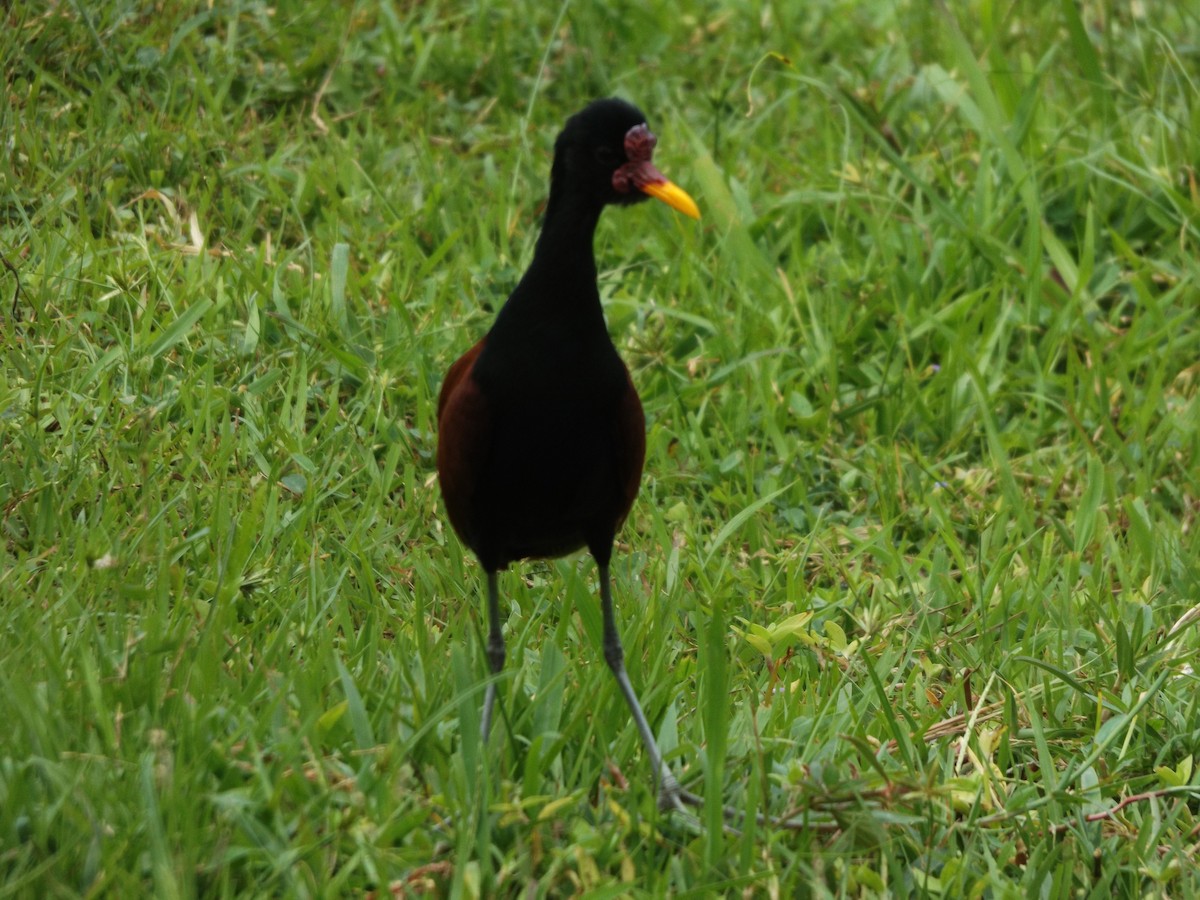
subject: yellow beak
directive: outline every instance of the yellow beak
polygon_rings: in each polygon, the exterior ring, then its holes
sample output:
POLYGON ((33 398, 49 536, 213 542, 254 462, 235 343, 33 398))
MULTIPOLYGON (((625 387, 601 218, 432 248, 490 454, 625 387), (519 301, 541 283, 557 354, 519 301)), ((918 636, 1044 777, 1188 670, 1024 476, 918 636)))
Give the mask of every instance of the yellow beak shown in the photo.
POLYGON ((643 192, 665 203, 680 212, 697 220, 701 218, 699 209, 693 199, 681 188, 669 181, 643 185, 639 187, 643 192))

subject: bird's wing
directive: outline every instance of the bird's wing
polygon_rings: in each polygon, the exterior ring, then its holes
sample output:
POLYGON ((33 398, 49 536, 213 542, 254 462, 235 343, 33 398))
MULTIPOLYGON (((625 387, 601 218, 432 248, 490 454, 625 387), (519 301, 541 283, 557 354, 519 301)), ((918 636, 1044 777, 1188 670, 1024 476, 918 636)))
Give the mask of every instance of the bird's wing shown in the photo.
POLYGON ((441 419, 450 397, 460 383, 468 373, 485 345, 486 338, 483 338, 452 364, 446 375, 439 393, 437 412, 439 430, 441 430, 441 419))
POLYGON ((484 345, 482 339, 450 367, 439 394, 437 465, 440 483, 448 514, 452 524, 466 543, 476 549, 469 528, 471 520, 471 507, 482 465, 488 454, 492 422, 486 398, 471 375, 471 370, 484 345))
POLYGON ((626 369, 626 388, 619 398, 617 412, 617 455, 618 473, 622 494, 622 504, 617 524, 617 528, 623 522, 632 506, 639 489, 645 454, 645 419, 640 399, 626 369))

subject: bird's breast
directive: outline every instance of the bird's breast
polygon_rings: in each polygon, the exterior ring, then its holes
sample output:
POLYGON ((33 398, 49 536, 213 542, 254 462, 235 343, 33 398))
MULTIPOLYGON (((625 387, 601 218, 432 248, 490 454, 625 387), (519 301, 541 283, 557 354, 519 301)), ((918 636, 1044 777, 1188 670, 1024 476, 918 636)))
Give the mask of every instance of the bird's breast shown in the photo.
POLYGON ((628 471, 634 464, 639 472, 641 460, 623 461, 629 424, 622 411, 632 390, 627 371, 610 344, 605 354, 578 349, 574 355, 551 352, 544 357, 528 356, 502 370, 502 377, 489 378, 488 361, 481 357, 475 372, 490 413, 491 432, 475 501, 476 517, 494 539, 505 544, 505 557, 558 556, 584 545, 602 522, 614 528, 628 509, 628 471))

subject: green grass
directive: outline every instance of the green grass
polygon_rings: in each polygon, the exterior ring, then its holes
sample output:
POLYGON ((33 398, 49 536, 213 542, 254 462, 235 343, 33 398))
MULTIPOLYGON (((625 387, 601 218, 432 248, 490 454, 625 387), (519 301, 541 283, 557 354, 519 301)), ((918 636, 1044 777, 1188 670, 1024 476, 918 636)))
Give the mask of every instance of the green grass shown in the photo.
POLYGON ((1193 4, 816 2, 699 4, 373 3, 15 3, 4 11, 0 251, 21 276, 0 275, 0 896, 624 895, 1182 897, 1200 893, 1200 692, 1194 666, 1200 643, 1200 19, 1193 4), (647 407, 647 474, 613 566, 630 672, 672 765, 688 786, 739 809, 802 820, 801 831, 752 825, 738 835, 659 815, 640 743, 602 658, 593 566, 587 558, 524 566, 504 576, 509 660, 499 687, 503 715, 487 753, 476 744, 486 672, 479 569, 446 525, 434 473, 434 403, 442 372, 484 329, 531 254, 555 131, 586 99, 617 92, 639 103, 660 138, 657 161, 704 209, 699 227, 657 203, 606 214, 596 241, 610 326, 647 407))

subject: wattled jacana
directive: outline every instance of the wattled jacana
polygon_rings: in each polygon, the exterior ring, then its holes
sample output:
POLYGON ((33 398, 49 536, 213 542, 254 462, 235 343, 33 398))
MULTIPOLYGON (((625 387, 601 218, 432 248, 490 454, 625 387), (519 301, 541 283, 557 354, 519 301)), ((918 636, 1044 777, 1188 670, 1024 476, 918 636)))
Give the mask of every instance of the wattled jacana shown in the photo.
MULTIPOLYGON (((558 557, 586 547, 598 563, 606 660, 624 695, 660 782, 660 804, 679 807, 682 791, 664 763, 624 667, 624 653, 614 619, 609 569, 614 538, 637 494, 644 459, 645 433, 643 410, 627 369, 608 335, 597 288, 593 236, 604 205, 631 205, 653 196, 695 219, 700 213, 691 198, 657 171, 651 160, 656 141, 639 109, 619 99, 596 100, 570 119, 556 140, 548 204, 532 263, 500 311, 490 332, 450 367, 439 394, 437 467, 448 516, 457 533, 477 556, 486 574, 489 624, 487 651, 492 673, 501 671, 505 655, 499 606, 498 573, 517 559, 558 557)), ((487 685, 481 721, 485 741, 489 733, 495 696, 495 681, 487 685)))

